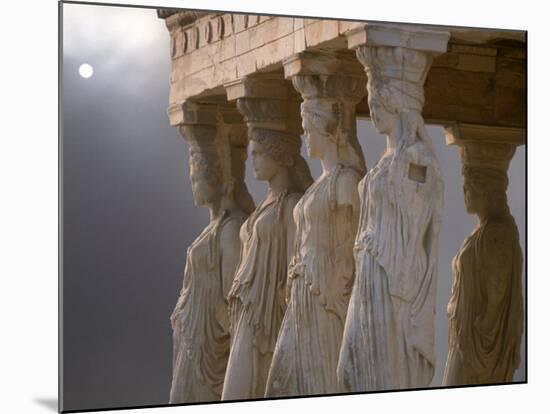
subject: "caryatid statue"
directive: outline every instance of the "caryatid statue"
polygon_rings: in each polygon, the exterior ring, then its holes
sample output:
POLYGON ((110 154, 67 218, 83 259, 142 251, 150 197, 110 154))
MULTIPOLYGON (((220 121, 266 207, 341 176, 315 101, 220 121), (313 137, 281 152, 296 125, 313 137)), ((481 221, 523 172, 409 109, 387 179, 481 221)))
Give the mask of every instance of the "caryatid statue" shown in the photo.
POLYGON ((430 53, 401 46, 371 46, 363 44, 356 49, 358 59, 364 65, 368 80, 368 103, 372 121, 378 132, 386 136, 387 148, 381 159, 360 182, 361 214, 355 245, 356 278, 348 310, 338 367, 339 380, 347 391, 355 392, 423 387, 429 386, 433 376, 435 364, 434 339, 434 324, 438 254, 438 235, 442 219, 443 199, 443 182, 440 167, 425 127, 421 113, 424 102, 423 86, 432 60, 430 53))
POLYGON ((210 222, 188 249, 181 293, 171 317, 173 332, 173 372, 170 396, 170 403, 184 403, 220 400, 230 346, 228 309, 226 299, 237 267, 240 251, 239 230, 242 224, 255 207, 244 183, 244 164, 246 157, 246 127, 242 125, 226 125, 223 120, 225 113, 218 105, 186 103, 183 108, 184 120, 180 130, 189 145, 189 163, 193 197, 197 206, 209 208, 210 222))
POLYGON ((443 382, 447 386, 474 384, 506 383, 512 381, 514 372, 520 364, 520 349, 523 324, 522 279, 523 258, 517 228, 508 206, 506 192, 508 184, 507 169, 515 150, 515 145, 483 142, 463 142, 460 149, 461 153, 464 195, 467 212, 478 216, 478 223, 474 230, 465 240, 452 262, 453 278, 452 291, 447 310, 449 320, 448 353, 443 382))
POLYGON ((268 373, 281 323, 286 309, 285 292, 288 265, 293 252, 295 229, 293 210, 296 204, 313 181, 307 163, 300 154, 301 140, 301 126, 299 122, 300 102, 290 82, 281 77, 268 76, 247 79, 228 87, 228 96, 233 97, 232 91, 244 85, 243 90, 250 90, 237 99, 237 105, 248 126, 252 164, 256 179, 267 182, 268 191, 263 201, 242 225, 240 232, 242 250, 239 265, 228 297, 231 328, 231 347, 222 396, 223 400, 260 398, 264 397, 268 373), (260 96, 253 93, 251 84, 259 89, 260 96))
POLYGON ((354 277, 353 243, 356 232, 359 213, 358 183, 365 172, 365 162, 356 137, 355 106, 365 94, 365 80, 360 67, 358 72, 349 73, 345 64, 335 56, 305 53, 285 62, 285 76, 292 78, 293 85, 304 98, 301 108, 308 157, 320 159, 323 172, 307 190, 294 209, 294 219, 297 226, 294 251, 288 272, 290 297, 275 349, 267 383, 266 396, 290 396, 334 393, 339 391, 336 375, 336 368, 348 302, 354 277))

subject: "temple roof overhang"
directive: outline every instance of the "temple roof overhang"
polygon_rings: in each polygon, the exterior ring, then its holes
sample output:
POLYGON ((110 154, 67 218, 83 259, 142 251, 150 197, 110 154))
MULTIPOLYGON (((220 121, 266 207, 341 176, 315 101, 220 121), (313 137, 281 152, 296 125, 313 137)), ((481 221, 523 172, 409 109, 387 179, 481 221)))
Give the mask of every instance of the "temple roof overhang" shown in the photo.
MULTIPOLYGON (((425 103, 423 114, 427 122, 444 125, 457 124, 494 126, 524 129, 526 124, 526 31, 387 23, 216 12, 164 9, 158 11, 158 16, 164 19, 170 33, 172 68, 170 83, 170 108, 175 108, 186 100, 214 97, 226 94, 226 86, 246 77, 261 73, 279 73, 284 77, 284 62, 303 52, 330 52, 349 59, 355 59, 352 35, 362 37, 362 41, 376 42, 377 36, 383 37, 385 42, 394 35, 395 45, 415 43, 421 49, 424 41, 421 34, 412 40, 400 35, 400 27, 406 29, 414 26, 417 33, 430 33, 430 41, 439 41, 433 32, 445 37, 445 47, 433 55, 433 63, 425 83, 425 103)), ((357 117, 370 117, 366 97, 357 106, 357 117)), ((175 126, 178 121, 176 116, 170 120, 175 126)))

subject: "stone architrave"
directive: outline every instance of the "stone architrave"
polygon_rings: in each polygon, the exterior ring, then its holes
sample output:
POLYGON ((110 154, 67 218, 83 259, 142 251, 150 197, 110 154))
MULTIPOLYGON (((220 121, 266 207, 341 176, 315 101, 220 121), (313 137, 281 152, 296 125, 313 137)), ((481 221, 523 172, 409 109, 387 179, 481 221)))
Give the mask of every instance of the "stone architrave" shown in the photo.
POLYGON ((421 113, 424 102, 424 83, 434 55, 445 51, 449 36, 448 32, 399 25, 367 24, 348 33, 348 46, 354 49, 367 74, 368 103, 373 124, 379 133, 386 135, 387 145, 386 151, 375 167, 371 169, 360 183, 361 211, 359 227, 355 243, 356 277, 348 312, 338 367, 338 378, 345 390, 354 392, 425 387, 431 383, 435 367, 434 342, 434 321, 436 296, 436 277, 438 258, 438 235, 442 219, 443 199, 443 182, 440 167, 425 127, 421 113))
POLYGON ((254 174, 258 180, 268 182, 268 191, 263 201, 244 223, 240 231, 242 249, 240 261, 228 296, 231 333, 231 347, 222 396, 223 400, 262 398, 265 392, 267 377, 279 329, 286 309, 285 292, 288 265, 293 253, 295 228, 293 213, 294 206, 313 181, 306 162, 300 154, 301 141, 300 137, 299 98, 289 82, 280 75, 271 74, 248 78, 226 85, 228 99, 237 99, 237 106, 247 123, 254 174))
POLYGON ((508 206, 506 192, 508 184, 507 170, 516 146, 524 142, 524 131, 520 129, 457 124, 446 129, 447 143, 460 146, 465 204, 468 213, 478 216, 478 222, 472 233, 466 238, 452 262, 453 280, 451 295, 447 310, 449 320, 448 353, 443 382, 445 386, 504 383, 512 381, 514 372, 520 364, 520 349, 523 324, 522 278, 523 258, 516 224, 508 206))
POLYGON ((360 66, 354 60, 322 52, 295 55, 284 62, 285 73, 302 96, 301 112, 309 157, 321 159, 323 173, 307 190, 294 209, 294 219, 297 225, 294 252, 288 271, 289 296, 287 308, 276 345, 266 387, 266 397, 325 394, 339 392, 336 375, 336 366, 349 298, 354 277, 353 246, 359 212, 357 184, 365 172, 365 162, 356 137, 355 106, 365 94, 365 79, 360 66))
POLYGON ((246 155, 246 135, 243 126, 234 123, 236 111, 216 103, 205 103, 201 104, 186 102, 176 109, 181 117, 180 132, 189 144, 190 174, 194 201, 197 206, 209 208, 210 222, 188 249, 183 281, 183 287, 171 318, 173 333, 173 371, 170 398, 170 403, 188 403, 220 400, 229 351, 229 325, 226 296, 231 284, 238 261, 240 251, 239 234, 240 227, 255 206, 244 184, 244 162, 246 155))

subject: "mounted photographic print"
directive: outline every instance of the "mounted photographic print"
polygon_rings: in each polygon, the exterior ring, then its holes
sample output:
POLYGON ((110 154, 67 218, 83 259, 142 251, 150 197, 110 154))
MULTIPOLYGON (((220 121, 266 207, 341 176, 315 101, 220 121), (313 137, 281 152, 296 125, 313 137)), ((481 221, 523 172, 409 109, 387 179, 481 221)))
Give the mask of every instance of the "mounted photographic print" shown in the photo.
POLYGON ((67 2, 60 2, 61 61, 60 164, 62 198, 60 292, 60 408, 63 412, 332 395, 482 385, 526 383, 525 255, 526 211, 526 31, 457 27, 391 22, 340 20, 332 17, 276 15, 67 2))

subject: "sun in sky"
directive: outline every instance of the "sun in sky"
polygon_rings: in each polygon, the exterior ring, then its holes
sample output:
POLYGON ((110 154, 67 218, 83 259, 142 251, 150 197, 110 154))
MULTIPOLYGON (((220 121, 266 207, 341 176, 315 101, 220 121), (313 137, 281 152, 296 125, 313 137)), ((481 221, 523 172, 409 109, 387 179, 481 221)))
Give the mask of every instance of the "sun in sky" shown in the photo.
POLYGON ((94 71, 93 67, 89 64, 88 63, 84 63, 80 65, 79 69, 79 73, 82 78, 87 79, 93 76, 94 71))

